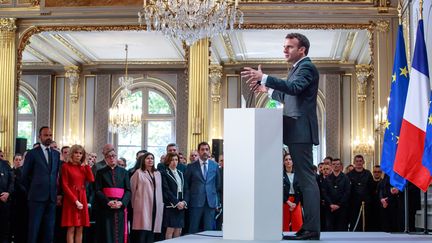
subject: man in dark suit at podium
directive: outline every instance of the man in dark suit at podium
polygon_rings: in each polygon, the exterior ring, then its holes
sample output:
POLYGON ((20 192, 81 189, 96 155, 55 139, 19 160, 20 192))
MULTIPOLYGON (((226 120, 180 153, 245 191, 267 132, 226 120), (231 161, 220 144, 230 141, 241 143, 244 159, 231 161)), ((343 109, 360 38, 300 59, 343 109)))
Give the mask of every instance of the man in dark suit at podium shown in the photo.
POLYGON ((309 41, 304 35, 297 33, 291 33, 286 36, 284 46, 284 52, 287 62, 293 63, 293 67, 289 73, 287 80, 280 79, 264 74, 261 70, 261 65, 259 65, 257 70, 246 66, 241 73, 242 78, 246 78, 249 84, 254 92, 268 92, 272 99, 276 100, 284 104, 283 117, 283 141, 288 147, 293 160, 295 172, 299 182, 300 189, 303 195, 304 221, 302 228, 293 236, 284 236, 284 239, 291 240, 319 240, 320 236, 320 204, 319 191, 313 167, 312 145, 318 145, 318 125, 316 112, 319 74, 315 66, 307 56, 310 45, 309 41))
POLYGON ((41 144, 27 153, 24 164, 22 174, 22 183, 27 192, 29 218, 28 219, 28 243, 35 243, 39 241, 48 243, 53 242, 54 231, 55 213, 57 194, 57 182, 60 166, 60 154, 57 150, 49 148, 52 141, 52 133, 50 127, 42 127, 39 131, 39 137, 41 144))

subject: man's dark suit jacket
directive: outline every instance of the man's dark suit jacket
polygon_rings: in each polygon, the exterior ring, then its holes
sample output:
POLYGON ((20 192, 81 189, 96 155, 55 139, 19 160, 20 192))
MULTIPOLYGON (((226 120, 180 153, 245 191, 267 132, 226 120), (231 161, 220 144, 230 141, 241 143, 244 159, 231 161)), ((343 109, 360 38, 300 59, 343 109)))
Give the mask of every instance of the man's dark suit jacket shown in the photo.
POLYGON ((207 179, 203 178, 201 167, 199 160, 198 160, 188 165, 186 171, 184 175, 185 184, 184 188, 185 192, 185 200, 189 208, 192 207, 204 207, 206 200, 210 208, 216 208, 219 203, 220 184, 220 180, 219 169, 217 163, 211 160, 208 160, 207 179))
POLYGON ((95 178, 96 178, 96 177, 98 170, 105 168, 107 165, 106 161, 104 159, 94 164, 93 168, 92 166, 92 171, 95 178))
POLYGON ((8 201, 10 201, 11 197, 12 192, 13 194, 14 188, 14 179, 13 172, 8 162, 8 161, 0 159, 0 193, 5 192, 9 193, 9 196, 8 201))
POLYGON ((59 172, 60 162, 60 153, 52 148, 52 160, 50 164, 47 162, 41 147, 37 147, 28 152, 25 158, 22 174, 22 183, 26 190, 28 195, 27 198, 29 201, 42 202, 50 201, 54 203, 56 202, 57 188, 57 180, 59 172))
POLYGON ((266 83, 267 87, 275 89, 272 95, 272 99, 276 100, 284 104, 283 133, 283 140, 284 144, 295 143, 312 143, 316 145, 319 145, 318 130, 318 124, 316 111, 317 103, 317 98, 319 78, 319 74, 316 68, 312 63, 310 58, 306 57, 299 62, 290 72, 290 74, 287 80, 281 80, 274 77, 268 76, 266 83), (292 112, 291 105, 293 99, 295 99, 297 106, 296 112, 292 112))

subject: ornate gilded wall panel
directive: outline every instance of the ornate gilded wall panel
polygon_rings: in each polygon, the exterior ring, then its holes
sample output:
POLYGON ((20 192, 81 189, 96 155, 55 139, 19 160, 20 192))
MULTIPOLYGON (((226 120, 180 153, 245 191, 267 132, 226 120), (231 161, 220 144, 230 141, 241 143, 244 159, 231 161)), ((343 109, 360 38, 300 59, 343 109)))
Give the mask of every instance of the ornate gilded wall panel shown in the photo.
POLYGON ((369 3, 382 2, 386 7, 389 3, 389 1, 387 0, 338 0, 241 0, 238 2, 253 3, 308 3, 323 4, 323 3, 330 4, 347 3, 358 4, 369 3))
POLYGON ((103 147, 108 141, 108 111, 110 107, 110 91, 110 75, 98 75, 96 78, 96 92, 95 111, 94 124, 97 124, 96 129, 94 129, 94 139, 93 148, 94 152, 98 153, 98 158, 103 158, 101 152, 103 147))
POLYGON ((51 76, 49 75, 39 75, 37 81, 37 117, 36 124, 35 128, 37 129, 43 126, 50 126, 50 114, 51 106, 50 102, 51 98, 51 76))
POLYGON ((176 99, 177 103, 176 105, 177 109, 176 116, 176 141, 178 145, 181 152, 185 154, 185 156, 189 156, 189 151, 187 151, 187 139, 188 119, 188 115, 187 111, 188 107, 188 78, 184 71, 177 75, 177 84, 176 99))
POLYGON ((48 7, 74 7, 95 6, 139 6, 143 4, 143 0, 114 0, 116 1, 110 0, 72 0, 74 1, 68 0, 45 0, 45 6, 48 7))
POLYGON ((340 105, 341 97, 341 90, 340 75, 336 74, 327 74, 325 81, 325 103, 326 111, 325 115, 326 127, 325 125, 326 133, 326 151, 327 155, 334 157, 340 157, 340 140, 341 136, 340 132, 341 120, 341 103, 340 105))

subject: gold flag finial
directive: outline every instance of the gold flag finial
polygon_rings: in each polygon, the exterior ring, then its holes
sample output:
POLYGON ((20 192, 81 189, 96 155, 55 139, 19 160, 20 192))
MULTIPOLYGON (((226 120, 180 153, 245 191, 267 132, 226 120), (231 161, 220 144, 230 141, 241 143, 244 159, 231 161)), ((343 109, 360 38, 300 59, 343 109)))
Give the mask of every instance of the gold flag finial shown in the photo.
POLYGON ((420 19, 423 19, 423 0, 420 0, 419 3, 419 7, 420 19))
POLYGON ((398 10, 398 15, 399 25, 403 24, 402 23, 402 5, 401 0, 399 0, 398 3, 397 12, 398 10))

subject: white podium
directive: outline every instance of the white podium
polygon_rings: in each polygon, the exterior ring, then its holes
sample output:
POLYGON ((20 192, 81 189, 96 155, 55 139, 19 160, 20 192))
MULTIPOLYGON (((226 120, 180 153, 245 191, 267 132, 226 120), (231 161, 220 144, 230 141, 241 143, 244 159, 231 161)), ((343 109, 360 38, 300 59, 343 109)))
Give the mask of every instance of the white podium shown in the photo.
POLYGON ((247 109, 224 109, 224 189, 223 193, 224 206, 223 238, 231 240, 282 240, 282 171, 283 166, 282 149, 282 109, 257 109, 249 108, 247 109))

